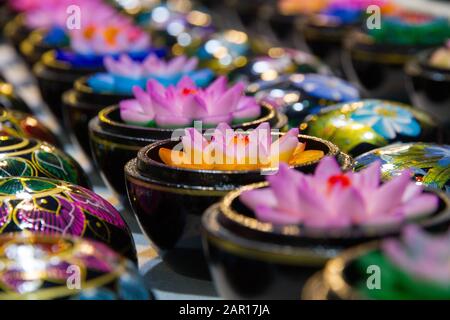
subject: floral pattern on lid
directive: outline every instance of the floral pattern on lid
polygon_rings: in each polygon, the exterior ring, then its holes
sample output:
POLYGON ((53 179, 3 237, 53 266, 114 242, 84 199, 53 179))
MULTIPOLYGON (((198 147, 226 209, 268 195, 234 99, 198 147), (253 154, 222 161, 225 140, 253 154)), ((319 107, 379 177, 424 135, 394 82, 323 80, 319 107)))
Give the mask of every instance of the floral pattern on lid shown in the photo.
POLYGON ((450 145, 441 145, 429 143, 398 143, 370 151, 356 158, 356 171, 366 167, 375 161, 381 161, 382 165, 383 179, 390 179, 398 174, 401 170, 410 169, 417 183, 450 193, 450 145))
POLYGON ((129 229, 119 212, 105 200, 88 189, 58 180, 33 177, 11 177, 0 179, 0 233, 32 231, 51 235, 55 234, 70 235, 87 238, 105 243, 118 252, 136 260, 134 243, 129 229))
POLYGON ((0 236, 0 259, 2 266, 0 273, 0 299, 13 300, 11 299, 33 300, 56 299, 80 299, 145 300, 151 298, 135 266, 103 244, 94 241, 66 236, 53 236, 41 234, 34 234, 10 233, 0 236), (71 288, 69 284, 77 285, 72 276, 78 269, 80 273, 80 288, 71 288))
POLYGON ((435 140, 437 136, 437 124, 428 114, 405 104, 392 101, 372 99, 365 99, 356 102, 339 104, 323 109, 319 114, 305 118, 305 122, 301 124, 300 128, 310 135, 317 136, 329 140, 339 146, 342 151, 356 156, 376 148, 385 146, 394 142, 425 141, 435 140))
POLYGON ((315 74, 307 74, 303 75, 296 75, 295 77, 291 77, 295 85, 303 90, 310 95, 317 98, 321 98, 338 102, 344 102, 353 101, 359 99, 359 92, 353 85, 339 78, 331 76, 315 74))
POLYGON ((363 107, 359 108, 352 113, 350 117, 353 120, 357 122, 362 123, 372 128, 373 130, 386 139, 392 140, 399 134, 414 137, 418 136, 421 131, 420 125, 414 117, 412 113, 406 109, 400 107, 394 103, 386 102, 381 102, 378 100, 366 100, 363 107))

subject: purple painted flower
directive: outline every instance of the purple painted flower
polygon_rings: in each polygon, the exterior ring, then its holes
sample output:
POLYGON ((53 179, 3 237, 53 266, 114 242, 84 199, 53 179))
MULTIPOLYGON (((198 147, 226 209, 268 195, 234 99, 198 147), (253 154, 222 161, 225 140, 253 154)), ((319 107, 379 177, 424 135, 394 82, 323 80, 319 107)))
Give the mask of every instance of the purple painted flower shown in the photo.
POLYGON ((194 120, 201 120, 204 124, 213 126, 222 122, 229 123, 236 121, 240 122, 256 118, 260 115, 261 109, 254 98, 245 96, 243 83, 238 83, 229 88, 225 77, 220 77, 205 89, 197 88, 190 77, 183 77, 176 86, 165 87, 155 80, 151 79, 147 84, 147 92, 138 87, 133 88, 135 100, 123 100, 120 104, 121 117, 125 122, 140 125, 150 125, 154 123, 159 127, 177 127, 190 126, 194 120))
POLYGON ((421 230, 415 226, 408 226, 403 233, 402 241, 398 240, 388 240, 383 243, 382 246, 385 253, 393 263, 402 269, 416 277, 442 285, 450 283, 450 232, 444 235, 438 236, 432 236, 421 230))
POLYGON ((308 227, 329 228, 349 227, 353 225, 359 225, 366 226, 399 223, 435 212, 438 206, 438 199, 435 195, 423 193, 422 187, 410 180, 410 175, 407 170, 387 183, 380 184, 381 171, 380 162, 375 162, 367 168, 357 173, 350 172, 346 173, 342 172, 338 164, 334 158, 327 157, 322 159, 313 175, 306 175, 281 164, 277 175, 267 177, 270 187, 244 192, 241 196, 242 201, 255 212, 258 219, 278 224, 302 224, 308 227))

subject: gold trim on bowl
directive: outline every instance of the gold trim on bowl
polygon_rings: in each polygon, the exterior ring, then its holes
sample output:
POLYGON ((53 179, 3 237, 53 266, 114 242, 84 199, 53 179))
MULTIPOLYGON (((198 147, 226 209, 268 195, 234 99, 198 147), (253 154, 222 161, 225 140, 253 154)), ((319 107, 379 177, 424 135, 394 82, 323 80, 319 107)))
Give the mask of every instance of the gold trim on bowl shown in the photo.
POLYGON ((230 237, 227 238, 219 234, 221 228, 223 232, 229 233, 229 231, 220 226, 215 218, 210 216, 220 214, 220 203, 216 203, 207 209, 203 217, 204 220, 207 219, 208 225, 204 233, 204 237, 214 245, 226 251, 243 257, 247 257, 270 262, 307 267, 323 267, 330 257, 327 257, 325 253, 321 254, 310 249, 302 248, 286 245, 282 245, 270 243, 264 243, 265 246, 261 246, 261 242, 256 241, 249 239, 243 239, 244 245, 236 241, 232 241, 232 238, 237 238, 230 233, 230 237))

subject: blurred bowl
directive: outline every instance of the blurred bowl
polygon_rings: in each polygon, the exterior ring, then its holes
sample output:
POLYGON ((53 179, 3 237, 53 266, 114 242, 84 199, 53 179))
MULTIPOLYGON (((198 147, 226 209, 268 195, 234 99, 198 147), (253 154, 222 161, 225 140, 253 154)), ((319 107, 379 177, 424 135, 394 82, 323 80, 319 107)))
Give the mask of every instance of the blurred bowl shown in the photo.
POLYGON ((77 143, 81 146, 86 155, 91 156, 91 153, 89 141, 89 121, 97 116, 100 111, 108 106, 117 104, 123 100, 133 98, 131 96, 109 92, 96 92, 87 84, 87 77, 81 77, 75 81, 73 89, 65 92, 62 98, 64 119, 66 124, 75 138, 77 143))
MULTIPOLYGON (((239 200, 240 194, 247 190, 266 187, 268 183, 250 185, 230 193, 219 203, 209 208, 202 218, 204 246, 212 277, 220 296, 226 299, 299 299, 303 287, 307 279, 322 268, 329 259, 333 258, 346 248, 377 239, 398 235, 406 223, 368 228, 355 228, 328 230, 310 229, 297 225, 276 225, 261 222, 255 218, 254 213, 239 200)), ((447 229, 450 224, 449 200, 444 194, 439 194, 440 206, 436 212, 416 222, 419 226, 436 231, 447 229)))
POLYGON ((410 60, 405 67, 405 72, 407 80, 407 85, 409 96, 414 105, 434 116, 442 128, 446 131, 445 142, 450 144, 450 113, 449 109, 450 103, 450 69, 437 68, 430 65, 429 61, 430 57, 434 50, 429 50, 420 53, 410 60))
POLYGON ((61 145, 58 138, 46 127, 35 117, 26 113, 18 111, 12 110, 7 110, 3 108, 0 108, 0 134, 12 136, 17 137, 32 138, 44 141, 57 146, 61 145))
POLYGON ((0 258, 3 262, 0 295, 0 300, 133 300, 147 300, 152 297, 145 287, 144 282, 137 269, 132 262, 120 256, 102 243, 74 237, 25 233, 11 233, 0 236, 0 258))

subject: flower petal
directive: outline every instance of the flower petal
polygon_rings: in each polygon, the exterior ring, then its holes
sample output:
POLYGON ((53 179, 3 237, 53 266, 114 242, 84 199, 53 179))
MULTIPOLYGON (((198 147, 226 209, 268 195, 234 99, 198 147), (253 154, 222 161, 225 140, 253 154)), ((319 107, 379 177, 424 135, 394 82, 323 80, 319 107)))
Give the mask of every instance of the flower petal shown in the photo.
POLYGON ((433 194, 420 194, 422 195, 415 197, 417 198, 412 199, 403 205, 404 214, 409 218, 417 218, 435 212, 437 209, 439 204, 439 200, 437 196, 433 194))
POLYGON ((246 206, 253 210, 255 210, 258 205, 269 207, 276 207, 277 203, 277 199, 270 188, 264 188, 260 189, 257 189, 246 191, 241 194, 239 198, 246 206))
POLYGON ((238 103, 241 97, 245 87, 243 83, 238 83, 229 89, 217 100, 215 105, 213 106, 213 110, 209 110, 210 114, 216 115, 218 114, 229 113, 235 111, 238 103))
POLYGON ((169 115, 165 115, 157 114, 155 117, 155 121, 158 126, 158 127, 167 128, 178 128, 182 127, 189 126, 192 124, 192 120, 190 118, 179 116, 169 115))
POLYGON ((302 220, 302 216, 295 214, 291 214, 278 209, 261 205, 258 205, 255 209, 255 214, 259 221, 268 222, 281 225, 288 224, 299 224, 302 220))
POLYGON ((372 195, 368 204, 368 210, 370 215, 381 215, 386 214, 396 207, 400 205, 402 200, 403 195, 409 183, 412 183, 410 179, 410 175, 408 171, 404 171, 401 175, 395 177, 391 180, 383 184, 378 190, 374 191, 372 195))
POLYGON ((317 167, 314 174, 314 179, 317 179, 319 183, 325 184, 331 176, 338 175, 342 173, 341 169, 340 169, 339 165, 334 157, 327 156, 322 159, 317 166, 317 167))

